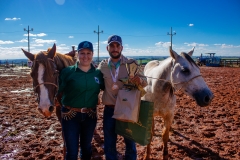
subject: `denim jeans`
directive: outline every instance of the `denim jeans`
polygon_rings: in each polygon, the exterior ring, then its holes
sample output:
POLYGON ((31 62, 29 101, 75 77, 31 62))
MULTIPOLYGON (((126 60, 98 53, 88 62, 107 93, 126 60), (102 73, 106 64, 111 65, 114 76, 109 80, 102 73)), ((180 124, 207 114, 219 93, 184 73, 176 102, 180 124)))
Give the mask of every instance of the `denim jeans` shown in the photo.
MULTIPOLYGON (((66 160, 76 160, 78 159, 79 139, 80 141, 80 156, 82 160, 89 160, 91 159, 92 151, 92 146, 91 144, 93 136, 97 121, 97 117, 92 117, 85 113, 76 112, 76 115, 70 119, 66 120, 67 119, 62 118, 62 130, 65 142, 66 148, 66 160)), ((71 111, 66 108, 62 107, 62 113, 67 113, 71 111)))
MULTIPOLYGON (((104 111, 103 123, 104 137, 104 149, 106 160, 117 160, 117 151, 116 149, 117 135, 115 132, 115 124, 116 120, 113 118, 112 117, 114 112, 114 108, 112 108, 105 106, 104 111)), ((137 154, 135 142, 129 139, 125 138, 124 139, 126 147, 125 154, 125 160, 136 160, 137 158, 137 154)))

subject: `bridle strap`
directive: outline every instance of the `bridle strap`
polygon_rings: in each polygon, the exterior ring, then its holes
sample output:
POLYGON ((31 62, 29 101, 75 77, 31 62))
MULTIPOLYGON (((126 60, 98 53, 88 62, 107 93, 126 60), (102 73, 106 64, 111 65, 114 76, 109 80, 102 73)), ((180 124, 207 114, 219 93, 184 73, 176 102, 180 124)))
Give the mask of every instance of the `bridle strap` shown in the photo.
POLYGON ((171 84, 171 85, 175 92, 175 88, 174 85, 183 84, 180 88, 181 89, 176 90, 179 91, 187 84, 194 79, 203 75, 198 75, 193 77, 191 79, 185 82, 179 82, 175 83, 164 79, 156 78, 146 76, 142 76, 140 77, 144 77, 152 79, 155 79, 160 81, 164 81, 171 84))
POLYGON ((198 75, 191 78, 191 79, 185 82, 179 82, 175 83, 173 82, 171 83, 174 89, 175 89, 174 85, 183 84, 180 88, 181 89, 176 90, 179 91, 187 84, 194 79, 200 77, 201 76, 202 78, 202 75, 198 75))
POLYGON ((34 87, 34 91, 36 92, 36 88, 40 86, 40 85, 49 84, 55 86, 58 90, 58 86, 56 84, 49 82, 45 82, 41 83, 34 87))

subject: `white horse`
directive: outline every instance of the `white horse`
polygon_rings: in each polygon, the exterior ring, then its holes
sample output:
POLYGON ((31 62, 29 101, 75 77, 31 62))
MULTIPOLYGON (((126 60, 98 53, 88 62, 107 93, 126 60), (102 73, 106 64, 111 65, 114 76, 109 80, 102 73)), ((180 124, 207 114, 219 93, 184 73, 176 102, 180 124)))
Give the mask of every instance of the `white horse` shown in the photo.
MULTIPOLYGON (((172 124, 173 119, 174 115, 174 109, 176 102, 176 97, 173 93, 177 90, 180 90, 195 100, 198 105, 202 107, 209 105, 213 98, 213 95, 211 91, 208 87, 201 75, 199 67, 196 64, 191 57, 193 53, 194 48, 188 53, 182 52, 180 56, 174 51, 170 47, 169 51, 171 56, 163 61, 158 61, 156 60, 148 62, 144 69, 144 74, 147 78, 148 84, 145 88, 147 94, 141 98, 144 100, 154 102, 154 116, 161 116, 164 121, 164 126, 162 138, 163 138, 163 159, 168 159, 168 148, 167 143, 169 139, 169 131, 172 124)), ((151 155, 150 144, 147 147, 147 154, 145 157, 145 159, 149 160, 151 155)), ((154 121, 153 123, 153 131, 154 129, 154 121)))

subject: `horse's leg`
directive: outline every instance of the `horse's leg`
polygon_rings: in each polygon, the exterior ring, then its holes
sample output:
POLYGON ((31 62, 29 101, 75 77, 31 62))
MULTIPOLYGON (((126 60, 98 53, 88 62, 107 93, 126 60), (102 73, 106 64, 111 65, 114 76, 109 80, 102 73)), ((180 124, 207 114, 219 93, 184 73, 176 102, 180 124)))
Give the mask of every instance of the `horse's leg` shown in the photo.
POLYGON ((164 118, 164 127, 162 136, 163 142, 163 158, 164 160, 168 160, 168 148, 167 144, 169 139, 169 132, 172 124, 173 118, 173 113, 171 113, 167 114, 164 118))
POLYGON ((151 131, 152 129, 151 133, 152 132, 150 140, 150 142, 147 146, 146 154, 145 155, 144 160, 150 160, 151 158, 151 144, 154 132, 154 126, 155 128, 154 121, 154 117, 152 122, 152 126, 151 131))

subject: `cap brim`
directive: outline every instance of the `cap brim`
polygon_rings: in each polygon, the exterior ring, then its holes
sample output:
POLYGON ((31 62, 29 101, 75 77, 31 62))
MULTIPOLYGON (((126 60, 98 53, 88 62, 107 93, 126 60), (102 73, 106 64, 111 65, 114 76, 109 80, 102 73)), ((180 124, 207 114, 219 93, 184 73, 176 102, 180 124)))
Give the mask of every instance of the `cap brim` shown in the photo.
POLYGON ((88 48, 82 48, 77 51, 79 51, 83 49, 87 49, 93 52, 94 51, 88 48))
POLYGON ((118 43, 118 44, 122 45, 120 42, 116 41, 110 41, 112 42, 108 43, 108 45, 114 42, 118 43))

